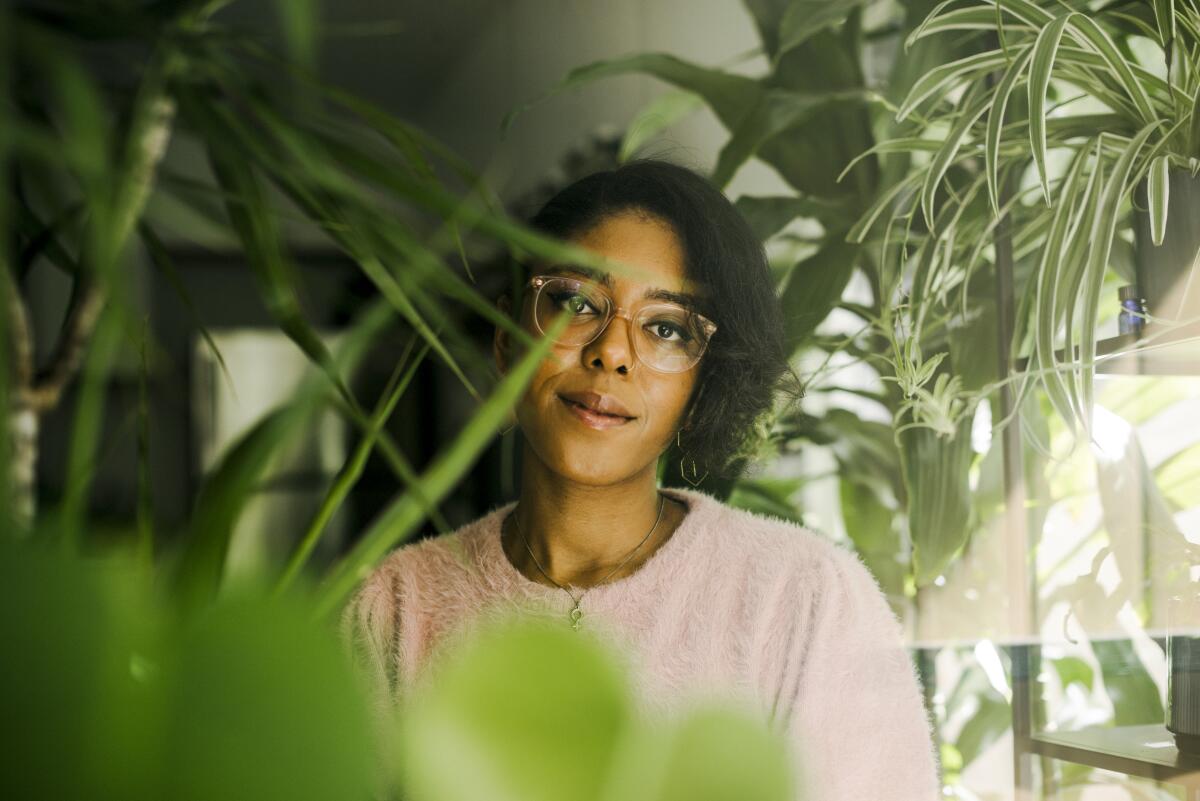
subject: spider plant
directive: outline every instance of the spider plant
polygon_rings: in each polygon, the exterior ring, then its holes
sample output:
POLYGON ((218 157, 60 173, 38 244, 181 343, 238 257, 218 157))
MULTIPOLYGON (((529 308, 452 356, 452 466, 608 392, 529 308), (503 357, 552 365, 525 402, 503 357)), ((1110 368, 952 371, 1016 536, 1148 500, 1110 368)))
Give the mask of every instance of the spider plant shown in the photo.
POLYGON ((936 38, 986 37, 982 51, 936 66, 915 83, 895 113, 903 134, 879 145, 876 150, 920 154, 924 162, 904 179, 896 206, 881 202, 862 219, 850 238, 861 242, 886 208, 894 208, 897 238, 914 243, 904 256, 914 264, 905 285, 917 334, 938 317, 968 314, 973 283, 979 280, 997 233, 1010 225, 1015 260, 1028 260, 1029 278, 1020 282, 1014 352, 1030 361, 1021 388, 1043 387, 1057 413, 1091 431, 1101 292, 1114 278, 1149 286, 1149 278, 1136 279, 1128 244, 1140 222, 1150 237, 1138 237, 1138 261, 1164 271, 1167 254, 1194 272, 1200 237, 1188 224, 1200 211, 1185 194, 1200 167, 1200 10, 1193 0, 1146 3, 1102 3, 1000 0, 980 3, 941 2, 905 40, 909 48, 936 38), (1180 231, 1163 247, 1171 216, 1180 231))

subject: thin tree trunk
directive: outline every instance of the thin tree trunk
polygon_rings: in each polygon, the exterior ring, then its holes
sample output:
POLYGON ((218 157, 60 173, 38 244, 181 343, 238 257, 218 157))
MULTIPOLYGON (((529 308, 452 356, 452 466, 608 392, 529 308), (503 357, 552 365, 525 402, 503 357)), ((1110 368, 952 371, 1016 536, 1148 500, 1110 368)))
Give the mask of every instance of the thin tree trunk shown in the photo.
POLYGON ((15 527, 15 534, 23 537, 29 533, 36 510, 35 478, 37 453, 38 415, 31 407, 14 404, 7 419, 9 448, 12 456, 10 473, 9 496, 13 506, 10 513, 11 520, 15 527))

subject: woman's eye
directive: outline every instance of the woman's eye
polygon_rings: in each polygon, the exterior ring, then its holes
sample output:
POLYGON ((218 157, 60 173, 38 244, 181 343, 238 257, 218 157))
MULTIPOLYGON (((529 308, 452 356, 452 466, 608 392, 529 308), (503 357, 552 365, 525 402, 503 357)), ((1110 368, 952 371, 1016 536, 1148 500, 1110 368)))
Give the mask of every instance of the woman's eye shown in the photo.
POLYGON ((651 324, 651 329, 660 340, 672 342, 685 342, 690 338, 686 336, 686 332, 673 323, 659 321, 651 324), (672 334, 676 334, 676 338, 672 338, 672 334))
MULTIPOLYGON (((579 314, 592 307, 588 300, 582 295, 569 293, 562 293, 553 297, 557 305, 568 310, 574 314, 579 314)), ((597 310, 592 309, 593 313, 597 310)))

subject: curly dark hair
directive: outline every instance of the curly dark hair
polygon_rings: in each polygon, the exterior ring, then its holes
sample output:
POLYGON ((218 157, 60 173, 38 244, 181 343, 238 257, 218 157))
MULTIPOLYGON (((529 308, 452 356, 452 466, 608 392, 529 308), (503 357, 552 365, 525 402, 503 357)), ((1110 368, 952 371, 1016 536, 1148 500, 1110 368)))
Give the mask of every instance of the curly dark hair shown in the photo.
POLYGON ((715 481, 730 482, 743 475, 764 441, 760 423, 773 408, 777 393, 796 399, 803 395, 803 384, 790 365, 785 345, 785 322, 761 242, 733 204, 708 180, 685 167, 657 159, 642 159, 584 177, 556 193, 530 220, 530 227, 561 239, 575 238, 610 216, 630 212, 646 214, 670 225, 684 246, 686 276, 707 289, 697 310, 719 326, 700 363, 700 371, 684 417, 690 421, 680 433, 679 453, 672 454, 669 483, 678 484, 680 459, 693 459, 699 475, 707 473, 715 481))

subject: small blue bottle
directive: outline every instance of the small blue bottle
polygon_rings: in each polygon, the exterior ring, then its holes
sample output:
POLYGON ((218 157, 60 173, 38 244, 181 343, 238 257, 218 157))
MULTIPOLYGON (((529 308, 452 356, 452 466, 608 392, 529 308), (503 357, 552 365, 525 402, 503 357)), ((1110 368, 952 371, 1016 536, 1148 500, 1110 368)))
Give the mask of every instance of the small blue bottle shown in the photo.
POLYGON ((1118 319, 1118 330, 1121 335, 1132 334, 1137 335, 1142 333, 1144 327, 1146 311, 1144 299, 1139 297, 1135 286, 1129 285, 1120 287, 1118 292, 1121 309, 1118 319))

